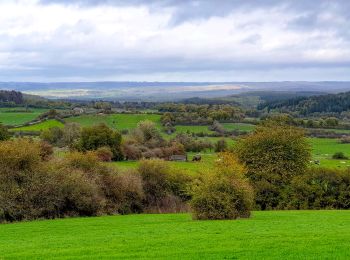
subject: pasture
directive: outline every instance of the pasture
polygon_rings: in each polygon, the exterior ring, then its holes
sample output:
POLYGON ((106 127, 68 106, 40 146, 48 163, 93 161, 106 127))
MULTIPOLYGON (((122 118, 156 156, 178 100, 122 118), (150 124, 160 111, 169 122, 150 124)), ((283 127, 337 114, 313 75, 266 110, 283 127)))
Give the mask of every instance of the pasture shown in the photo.
POLYGON ((229 131, 237 130, 251 132, 249 131, 253 131, 255 127, 256 126, 252 124, 242 123, 224 123, 222 124, 225 129, 229 131))
POLYGON ((68 118, 64 121, 69 122, 74 122, 79 124, 84 127, 85 126, 90 126, 95 125, 100 123, 104 123, 110 127, 119 130, 130 130, 136 127, 139 122, 145 120, 149 120, 155 123, 159 127, 161 128, 160 115, 154 114, 113 114, 107 115, 101 114, 103 115, 86 115, 75 117, 68 118))
MULTIPOLYGON (((187 173, 193 175, 199 174, 205 170, 212 169, 214 166, 216 158, 217 160, 217 155, 214 153, 207 152, 209 153, 199 153, 202 157, 202 161, 200 162, 193 162, 191 161, 193 157, 196 153, 188 153, 188 162, 177 162, 173 161, 169 162, 170 166, 187 173)), ((135 169, 139 166, 139 161, 120 161, 118 162, 113 162, 109 163, 109 164, 122 170, 135 169)))
POLYGON ((24 107, 16 107, 12 108, 0 108, 0 123, 10 126, 18 125, 31 121, 35 119, 41 114, 47 111, 47 109, 45 109, 29 108, 27 112, 24 107))
POLYGON ((314 159, 320 161, 320 167, 341 168, 350 167, 350 160, 338 160, 332 159, 333 154, 337 152, 343 152, 346 156, 350 157, 350 144, 342 144, 339 140, 335 139, 319 138, 308 138, 312 146, 312 154, 314 159))
POLYGON ((148 259, 273 259, 321 259, 350 259, 349 243, 350 237, 350 211, 322 211, 265 211, 253 212, 252 217, 248 219, 216 221, 200 221, 192 220, 190 214, 161 214, 114 216, 63 219, 4 224, 0 226, 0 259, 50 259, 54 258, 67 259, 133 259, 137 258, 148 259))
MULTIPOLYGON (((315 138, 308 138, 311 145, 312 151, 312 156, 313 160, 319 160, 321 165, 316 165, 310 162, 310 166, 333 168, 346 168, 350 166, 350 160, 340 160, 332 159, 332 155, 336 152, 342 152, 350 158, 350 144, 341 144, 338 139, 315 138)), ((211 169, 214 165, 214 163, 217 158, 216 153, 208 151, 199 153, 202 157, 202 162, 170 162, 170 164, 179 169, 195 174, 199 172, 204 169, 211 169)), ((135 168, 139 165, 137 161, 124 161, 120 162, 111 163, 121 169, 126 169, 135 168)), ((226 139, 230 147, 234 146, 235 141, 227 137, 226 139)), ((212 138, 208 138, 210 141, 215 142, 221 138, 213 137, 212 138)), ((190 161, 195 153, 188 153, 189 159, 190 161)))
POLYGON ((64 124, 56 120, 52 119, 51 120, 47 120, 40 123, 28 126, 27 126, 16 128, 10 129, 13 131, 40 131, 51 128, 56 127, 63 127, 64 125, 64 124))

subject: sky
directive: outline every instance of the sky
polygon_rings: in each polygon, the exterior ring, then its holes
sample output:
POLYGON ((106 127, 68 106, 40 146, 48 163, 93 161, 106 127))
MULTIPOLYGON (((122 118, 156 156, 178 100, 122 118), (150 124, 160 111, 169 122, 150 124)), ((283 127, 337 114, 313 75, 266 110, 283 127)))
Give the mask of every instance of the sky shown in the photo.
POLYGON ((0 81, 39 81, 43 82, 66 81, 214 81, 218 82, 229 81, 343 81, 350 80, 350 0, 224 0, 166 0, 160 1, 148 0, 0 0, 0 81))

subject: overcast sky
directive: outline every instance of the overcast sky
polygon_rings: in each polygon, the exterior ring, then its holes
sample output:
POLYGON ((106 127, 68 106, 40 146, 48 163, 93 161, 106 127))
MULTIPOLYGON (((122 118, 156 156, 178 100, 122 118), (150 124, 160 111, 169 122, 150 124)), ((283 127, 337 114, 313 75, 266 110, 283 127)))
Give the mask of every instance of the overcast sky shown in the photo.
POLYGON ((200 1, 170 0, 161 1, 143 0, 120 1, 116 0, 0 0, 0 81, 91 81, 114 80, 145 81, 241 81, 324 80, 350 80, 350 0, 345 0, 204 0, 200 1))

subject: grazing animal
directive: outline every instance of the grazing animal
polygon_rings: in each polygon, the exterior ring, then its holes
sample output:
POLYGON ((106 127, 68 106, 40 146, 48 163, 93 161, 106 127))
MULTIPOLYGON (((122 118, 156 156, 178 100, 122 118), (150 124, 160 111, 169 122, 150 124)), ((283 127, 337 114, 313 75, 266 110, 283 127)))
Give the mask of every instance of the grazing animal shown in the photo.
POLYGON ((193 162, 200 162, 202 158, 201 155, 195 155, 192 159, 193 162))

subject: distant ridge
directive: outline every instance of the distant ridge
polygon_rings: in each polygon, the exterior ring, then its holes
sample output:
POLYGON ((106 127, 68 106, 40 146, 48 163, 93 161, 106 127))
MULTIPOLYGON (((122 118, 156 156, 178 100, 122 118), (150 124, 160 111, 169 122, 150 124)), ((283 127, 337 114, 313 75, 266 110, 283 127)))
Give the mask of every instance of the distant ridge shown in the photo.
POLYGON ((213 98, 239 94, 252 91, 279 91, 337 93, 350 90, 350 81, 326 81, 314 82, 298 81, 268 82, 150 82, 116 81, 102 81, 100 82, 53 82, 49 83, 37 82, 0 82, 0 89, 21 91, 28 94, 39 95, 48 98, 81 99, 131 100, 134 101, 142 100, 157 101, 165 101, 186 99, 195 97, 202 98, 213 98))

